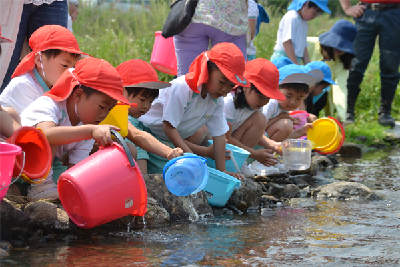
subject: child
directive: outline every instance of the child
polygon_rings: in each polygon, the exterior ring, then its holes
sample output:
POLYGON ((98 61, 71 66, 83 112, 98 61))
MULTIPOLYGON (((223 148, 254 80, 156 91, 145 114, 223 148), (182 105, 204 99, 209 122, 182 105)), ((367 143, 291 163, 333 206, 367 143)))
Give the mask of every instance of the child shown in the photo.
POLYGON ((273 54, 271 58, 271 62, 274 58, 283 56, 287 57, 296 64, 300 65, 302 59, 304 64, 310 63, 310 61, 307 49, 307 36, 308 26, 307 22, 315 18, 323 12, 330 14, 331 13, 327 6, 329 0, 294 0, 288 8, 289 11, 285 14, 280 22, 277 34, 277 39, 273 54))
POLYGON ((86 58, 78 62, 75 69, 66 70, 50 91, 37 99, 23 111, 21 115, 22 125, 40 128, 46 136, 52 149, 53 161, 51 171, 44 182, 36 185, 32 185, 27 195, 35 201, 42 198, 51 199, 57 199, 58 195, 56 183, 59 175, 56 171, 61 167, 59 161, 64 155, 69 154, 69 168, 88 157, 95 141, 101 146, 112 144, 110 129, 120 130, 116 127, 108 125, 99 125, 118 101, 129 104, 128 100, 123 96, 123 86, 121 78, 115 68, 104 60, 93 58, 86 58))
POLYGON ((332 72, 332 79, 338 84, 332 86, 332 90, 328 91, 328 94, 323 97, 327 97, 327 105, 325 109, 325 114, 328 116, 333 116, 336 109, 339 121, 343 122, 345 120, 349 123, 354 122, 354 110, 355 102, 347 97, 347 81, 352 60, 355 55, 353 45, 353 43, 357 35, 357 29, 351 22, 342 19, 336 22, 331 29, 331 30, 322 34, 318 37, 308 37, 308 50, 311 61, 318 61, 323 60, 328 64, 332 72), (348 109, 348 117, 345 116, 348 109), (349 107, 346 106, 350 103, 349 107))
MULTIPOLYGON (((237 46, 231 43, 219 43, 209 51, 204 52, 195 59, 190 67, 189 73, 172 81, 172 86, 161 91, 159 96, 153 103, 148 113, 138 119, 149 127, 152 133, 164 143, 171 147, 180 147, 185 152, 194 153, 201 156, 215 158, 217 170, 226 172, 224 159, 226 141, 225 134, 229 129, 223 113, 223 97, 231 91, 235 85, 249 87, 250 85, 243 76, 245 68, 245 60, 242 53, 237 46), (213 139, 213 147, 201 147, 197 145, 202 142, 207 132, 202 132, 205 124, 213 139)), ((165 159, 159 157, 154 160, 150 159, 155 156, 150 153, 149 168, 149 173, 160 173, 166 162, 165 159)), ((236 177, 243 178, 237 173, 228 173, 236 177)))
POLYGON ((297 138, 305 135, 308 129, 312 128, 312 124, 306 124, 293 132, 293 123, 297 121, 290 116, 288 112, 298 109, 304 100, 308 95, 310 86, 314 86, 317 80, 315 76, 309 73, 305 72, 304 68, 294 64, 291 65, 287 65, 279 69, 279 88, 285 97, 285 101, 271 100, 263 109, 263 113, 266 117, 268 121, 266 129, 267 136, 274 141, 280 142, 289 138, 297 138))
POLYGON ((260 58, 247 62, 244 75, 251 86, 250 88, 237 87, 236 92, 231 92, 224 99, 224 113, 229 126, 229 130, 226 134, 227 142, 236 146, 243 148, 251 153, 249 157, 254 159, 267 166, 276 164, 275 158, 271 155, 269 150, 263 149, 254 150, 255 146, 259 144, 264 147, 271 148, 279 152, 279 144, 265 137, 264 133, 267 123, 266 119, 262 112, 262 107, 269 102, 270 98, 282 101, 285 100, 285 96, 279 91, 279 71, 271 62, 265 59, 260 58))
POLYGON ((253 43, 255 36, 257 36, 259 32, 259 30, 261 23, 269 23, 269 17, 263 6, 259 4, 257 0, 249 0, 248 3, 248 16, 250 32, 250 38, 248 35, 248 38, 250 41, 247 48, 247 59, 248 61, 252 60, 256 58, 256 48, 253 43))
POLYGON ((29 41, 32 52, 25 57, 23 59, 17 67, 12 77, 11 81, 4 90, 0 96, 0 103, 7 112, 13 109, 20 114, 30 104, 50 89, 65 70, 75 65, 81 55, 87 55, 79 50, 78 44, 74 36, 66 28, 56 25, 47 25, 40 28, 33 33, 29 41))
POLYGON ((173 149, 165 145, 152 136, 152 131, 137 119, 148 112, 154 99, 158 97, 159 93, 159 89, 163 89, 172 86, 168 83, 159 81, 156 72, 151 65, 144 61, 139 59, 134 59, 122 63, 116 68, 122 79, 124 87, 124 95, 128 101, 137 105, 137 106, 129 108, 129 131, 127 141, 135 144, 137 152, 137 163, 142 173, 143 174, 147 174, 147 166, 149 159, 149 152, 169 160, 176 157, 184 155, 181 148, 175 148, 173 149))
POLYGON ((270 61, 279 69, 284 66, 292 64, 295 64, 287 57, 277 57, 270 61))

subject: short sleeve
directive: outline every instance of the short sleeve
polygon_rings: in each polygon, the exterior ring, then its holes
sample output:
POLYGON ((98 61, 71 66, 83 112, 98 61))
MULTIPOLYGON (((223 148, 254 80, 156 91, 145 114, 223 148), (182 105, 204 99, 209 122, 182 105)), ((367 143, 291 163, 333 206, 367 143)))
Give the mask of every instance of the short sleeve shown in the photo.
POLYGON ((207 121, 206 126, 210 133, 212 137, 221 136, 228 132, 229 131, 229 127, 225 118, 224 111, 224 102, 222 98, 219 98, 217 102, 217 107, 210 119, 211 120, 207 121))
POLYGON ((282 26, 280 25, 281 30, 282 28, 281 42, 284 43, 289 40, 291 40, 295 38, 295 33, 297 26, 298 22, 298 18, 296 16, 290 15, 289 16, 290 13, 288 11, 287 15, 285 15, 282 21, 282 26))
POLYGON ((277 113, 279 108, 278 109, 278 104, 277 100, 270 100, 268 104, 263 107, 262 112, 267 119, 267 121, 274 117, 275 113, 277 113))
POLYGON ((80 162, 89 156, 89 154, 93 148, 94 142, 96 142, 92 139, 88 139, 90 140, 86 140, 78 142, 76 146, 71 150, 68 152, 69 158, 69 163, 72 164, 76 164, 80 162))
POLYGON ((163 90, 167 90, 164 100, 164 106, 163 111, 162 120, 170 122, 173 127, 177 128, 181 122, 186 108, 192 97, 194 92, 191 90, 184 79, 181 79, 175 83, 174 82, 170 88, 163 90))
POLYGON ((249 0, 248 3, 248 19, 257 19, 259 15, 259 11, 257 3, 253 0, 249 0))
POLYGON ((235 117, 236 110, 235 108, 234 101, 234 97, 230 92, 224 99, 224 110, 225 118, 228 123, 228 124, 232 124, 235 117))
POLYGON ((62 113, 60 106, 54 101, 50 98, 46 96, 42 96, 37 99, 24 110, 21 114, 21 122, 22 126, 30 126, 35 127, 38 123, 46 121, 54 122, 54 123, 58 124, 61 118, 60 116, 62 113))

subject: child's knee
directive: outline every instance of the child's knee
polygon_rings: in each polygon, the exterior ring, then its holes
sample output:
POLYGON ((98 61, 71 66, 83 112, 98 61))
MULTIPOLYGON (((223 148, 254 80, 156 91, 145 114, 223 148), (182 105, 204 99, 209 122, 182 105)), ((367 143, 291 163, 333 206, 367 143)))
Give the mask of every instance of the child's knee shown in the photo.
POLYGON ((260 111, 258 110, 256 111, 251 115, 254 116, 254 119, 259 126, 264 128, 265 129, 267 125, 268 121, 264 114, 260 111))
POLYGON ((293 122, 289 119, 282 119, 281 121, 281 125, 282 131, 288 135, 293 131, 293 122))
POLYGON ((13 119, 15 121, 20 125, 21 125, 21 119, 19 114, 14 108, 10 107, 2 107, 2 109, 10 115, 13 119))

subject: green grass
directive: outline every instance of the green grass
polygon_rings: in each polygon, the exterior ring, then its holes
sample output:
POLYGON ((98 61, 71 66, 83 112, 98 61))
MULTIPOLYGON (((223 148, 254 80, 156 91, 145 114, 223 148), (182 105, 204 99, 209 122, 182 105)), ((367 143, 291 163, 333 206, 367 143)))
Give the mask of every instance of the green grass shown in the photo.
MULTIPOLYGON (((160 0, 146 12, 139 13, 132 10, 124 12, 112 9, 102 10, 82 6, 77 20, 73 25, 75 35, 79 43, 81 50, 95 57, 102 58, 108 61, 115 67, 127 60, 137 58, 150 61, 155 32, 160 31, 169 11, 168 2, 160 0)), ((380 126, 377 122, 378 117, 377 113, 380 102, 379 51, 376 47, 365 75, 364 81, 361 86, 362 90, 358 98, 356 106, 356 124, 346 126, 347 141, 353 141, 356 136, 363 135, 367 137, 367 144, 371 144, 376 140, 383 140, 385 128, 380 126)), ((269 24, 262 24, 259 35, 255 39, 254 43, 257 48, 257 56, 269 59, 273 52, 280 20, 282 16, 275 4, 274 6, 265 6, 271 20, 269 24)), ((332 18, 326 14, 309 22, 309 36, 317 36, 328 30, 340 18, 332 18)), ((393 105, 392 115, 398 120, 400 119, 400 106, 393 105)), ((158 71, 160 80, 170 81, 173 77, 158 71)), ((400 91, 398 90, 395 97, 394 103, 398 103, 400 99, 400 91)))

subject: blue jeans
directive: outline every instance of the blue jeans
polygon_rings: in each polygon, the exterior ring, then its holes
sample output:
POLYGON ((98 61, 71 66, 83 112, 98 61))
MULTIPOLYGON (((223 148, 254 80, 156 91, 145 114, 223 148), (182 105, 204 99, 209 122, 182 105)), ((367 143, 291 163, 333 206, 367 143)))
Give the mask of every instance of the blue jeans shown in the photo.
POLYGON ((18 65, 25 37, 27 35, 28 40, 33 33, 39 28, 45 25, 59 25, 67 27, 68 17, 68 7, 67 0, 61 1, 56 1, 50 4, 43 4, 39 6, 36 6, 32 4, 24 4, 16 42, 15 46, 7 72, 5 76, 1 87, 0 92, 1 93, 10 81, 13 73, 18 65))
POLYGON ((370 9, 366 9, 362 17, 355 19, 355 24, 358 30, 358 33, 354 43, 355 54, 350 71, 348 81, 348 112, 354 113, 354 109, 356 100, 360 91, 360 85, 363 79, 365 71, 371 58, 375 44, 376 37, 379 36, 380 64, 381 88, 381 105, 379 109, 379 113, 390 113, 392 103, 400 77, 399 71, 400 59, 400 49, 399 45, 400 39, 400 8, 395 9, 390 9, 382 11, 374 11, 370 9))

